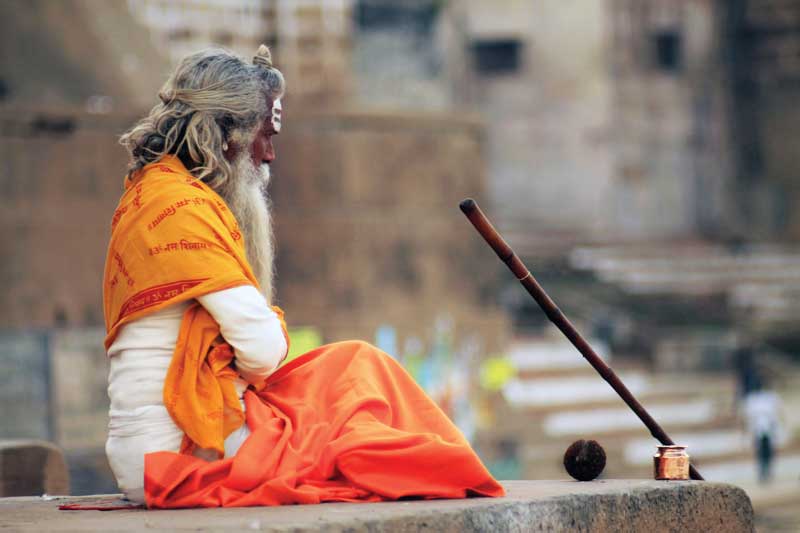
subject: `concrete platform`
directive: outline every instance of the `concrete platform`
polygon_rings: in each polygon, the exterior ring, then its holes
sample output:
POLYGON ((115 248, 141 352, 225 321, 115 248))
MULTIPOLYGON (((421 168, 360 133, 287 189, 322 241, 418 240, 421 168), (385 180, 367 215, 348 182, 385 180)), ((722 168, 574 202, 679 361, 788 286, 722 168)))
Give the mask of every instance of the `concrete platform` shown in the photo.
POLYGON ((87 511, 58 511, 58 504, 73 503, 111 502, 115 496, 61 497, 57 498, 25 497, 0 499, 0 529, 23 532, 56 531, 196 531, 387 532, 474 532, 568 531, 573 532, 603 531, 616 532, 643 531, 648 533, 685 531, 722 532, 729 533, 753 531, 753 511, 750 500, 743 490, 732 485, 706 482, 663 482, 647 480, 605 480, 585 483, 569 481, 504 481, 509 496, 499 499, 438 500, 364 504, 332 504, 274 507, 222 509, 87 511))

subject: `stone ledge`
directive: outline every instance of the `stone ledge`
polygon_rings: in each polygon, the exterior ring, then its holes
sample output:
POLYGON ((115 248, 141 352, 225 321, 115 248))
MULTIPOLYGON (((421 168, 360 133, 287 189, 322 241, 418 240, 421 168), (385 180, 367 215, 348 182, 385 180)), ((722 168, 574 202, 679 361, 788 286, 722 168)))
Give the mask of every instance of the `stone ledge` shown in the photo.
POLYGON ((69 494, 69 477, 66 463, 63 454, 59 448, 51 443, 39 440, 13 439, 1 439, 0 444, 0 497, 32 495, 45 493, 50 494, 69 494))
POLYGON ((66 497, 55 499, 31 498, 0 498, 0 525, 15 531, 230 531, 237 530, 311 532, 435 532, 612 531, 617 532, 644 531, 648 533, 682 531, 725 532, 753 532, 753 511, 749 498, 743 490, 732 485, 707 482, 663 482, 644 480, 603 480, 586 483, 567 481, 506 481, 508 496, 500 499, 484 499, 415 501, 369 504, 333 504, 254 508, 150 511, 132 510, 103 512, 91 511, 58 511, 59 503, 89 503, 99 497, 66 497))

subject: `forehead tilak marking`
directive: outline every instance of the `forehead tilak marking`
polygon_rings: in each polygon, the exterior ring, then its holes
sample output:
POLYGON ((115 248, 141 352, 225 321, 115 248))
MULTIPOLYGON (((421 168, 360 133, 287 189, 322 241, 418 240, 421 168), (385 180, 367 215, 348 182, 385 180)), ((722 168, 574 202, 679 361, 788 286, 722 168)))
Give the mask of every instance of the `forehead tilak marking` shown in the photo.
POLYGON ((276 99, 273 103, 272 108, 271 120, 273 128, 275 132, 280 132, 281 126, 281 121, 282 105, 280 99, 276 99))

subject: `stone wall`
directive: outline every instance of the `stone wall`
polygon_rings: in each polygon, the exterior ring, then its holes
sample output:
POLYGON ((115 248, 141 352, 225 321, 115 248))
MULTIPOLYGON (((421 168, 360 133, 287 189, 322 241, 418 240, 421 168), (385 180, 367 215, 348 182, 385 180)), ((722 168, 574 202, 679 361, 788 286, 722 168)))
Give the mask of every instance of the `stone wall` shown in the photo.
POLYGON ((630 238, 716 236, 725 235, 733 196, 729 189, 732 170, 729 141, 728 103, 725 82, 724 54, 721 49, 720 20, 723 11, 716 2, 675 2, 656 0, 615 0, 609 4, 610 38, 609 56, 614 88, 612 134, 615 161, 611 212, 621 236, 630 238))
POLYGON ((38 496, 43 494, 58 495, 70 494, 69 487, 69 476, 62 452, 54 445, 45 441, 33 440, 0 440, 0 498, 18 496, 38 496))
POLYGON ((608 27, 604 2, 596 1, 573 4, 550 0, 533 3, 513 0, 497 4, 474 1, 449 3, 440 26, 446 72, 456 103, 484 116, 487 122, 487 161, 489 173, 488 195, 492 206, 498 209, 498 221, 514 245, 536 234, 557 230, 590 235, 604 235, 612 230, 613 214, 609 212, 613 165, 610 130, 612 106, 612 81, 608 72, 608 27))
POLYGON ((350 54, 352 30, 352 0, 306 0, 302 2, 291 0, 185 0, 177 3, 170 0, 129 0, 126 4, 134 18, 142 22, 151 32, 154 45, 175 64, 184 56, 210 46, 223 46, 246 58, 251 58, 261 43, 270 46, 277 65, 286 76, 292 96, 317 105, 338 102, 349 97, 351 82, 350 54))
POLYGON ((327 341, 356 337, 371 339, 380 325, 394 326, 401 342, 413 336, 429 342, 437 318, 453 321, 457 338, 466 332, 478 336, 483 346, 495 350, 504 343, 509 328, 504 314, 492 305, 499 263, 468 224, 456 205, 466 196, 484 198, 483 131, 478 121, 442 115, 360 113, 304 114, 289 109, 286 130, 277 142, 278 158, 272 186, 278 245, 278 297, 292 323, 318 325, 327 341))
POLYGON ((731 109, 748 102, 730 99, 724 29, 728 6, 709 1, 631 0, 596 0, 574 5, 554 0, 531 3, 511 0, 497 4, 468 1, 448 4, 439 23, 446 77, 451 84, 454 101, 486 116, 488 133, 489 196, 493 205, 502 208, 500 221, 511 242, 519 248, 559 248, 541 241, 560 241, 562 251, 574 242, 729 237, 738 218, 736 202, 752 192, 766 197, 771 193, 755 187, 737 191, 733 178, 736 171, 735 138, 747 132, 733 124, 731 109))
POLYGON ((63 0, 56 2, 45 0, 6 0, 0 4, 0 49, 4 50, 0 62, 0 102, 12 104, 18 107, 45 106, 75 106, 99 113, 120 112, 132 106, 152 106, 156 93, 167 74, 167 65, 158 49, 151 45, 147 30, 130 16, 127 2, 109 2, 102 0, 63 0))
POLYGON ((739 234, 752 238, 787 238, 793 240, 800 238, 800 217, 795 206, 800 200, 800 188, 796 175, 799 163, 797 146, 800 141, 800 108, 796 105, 800 96, 800 4, 791 0, 739 0, 729 3, 725 29, 726 35, 725 51, 729 60, 732 121, 731 141, 737 149, 735 183, 738 192, 739 234))
POLYGON ((0 226, 0 251, 6 259, 0 264, 0 280, 5 288, 0 296, 0 323, 7 327, 102 324, 102 275, 112 213, 122 191, 122 178, 126 159, 123 149, 116 145, 116 136, 133 122, 134 116, 92 115, 81 111, 13 110, 0 110, 0 226))

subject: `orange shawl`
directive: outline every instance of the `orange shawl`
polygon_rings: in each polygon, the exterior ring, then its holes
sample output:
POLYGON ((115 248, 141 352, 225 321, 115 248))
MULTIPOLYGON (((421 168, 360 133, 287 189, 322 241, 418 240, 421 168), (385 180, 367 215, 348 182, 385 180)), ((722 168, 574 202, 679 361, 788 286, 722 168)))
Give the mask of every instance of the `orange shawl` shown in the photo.
MULTIPOLYGON (((247 284, 259 286, 247 260, 242 236, 235 218, 221 198, 203 182, 193 177, 175 156, 166 156, 158 162, 147 166, 132 179, 126 179, 126 190, 113 216, 104 279, 104 310, 107 334, 104 345, 109 349, 122 325, 173 304, 190 300, 207 293, 247 284)), ((177 344, 164 386, 164 403, 173 419, 185 434, 181 452, 189 452, 195 447, 215 449, 221 456, 224 450, 224 438, 245 422, 234 384, 237 375, 231 364, 234 352, 220 337, 218 324, 199 304, 195 303, 184 314, 177 344)))

